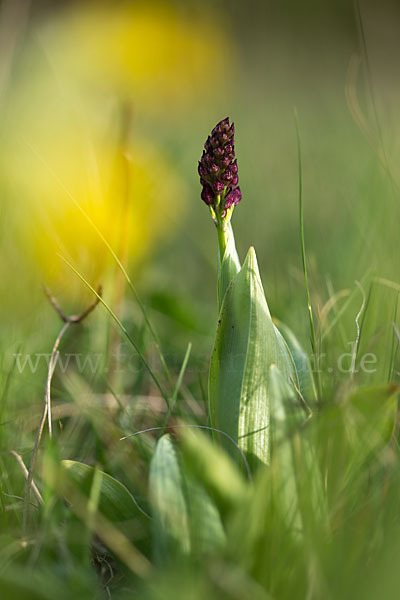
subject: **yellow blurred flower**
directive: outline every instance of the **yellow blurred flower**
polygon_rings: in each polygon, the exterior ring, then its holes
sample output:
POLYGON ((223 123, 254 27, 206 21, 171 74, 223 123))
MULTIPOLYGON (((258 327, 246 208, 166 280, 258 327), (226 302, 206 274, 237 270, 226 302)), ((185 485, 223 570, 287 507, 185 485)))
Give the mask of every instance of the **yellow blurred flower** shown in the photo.
POLYGON ((103 241, 85 215, 91 219, 123 261, 129 256, 130 267, 137 265, 142 261, 155 241, 175 228, 177 207, 184 194, 184 185, 174 170, 151 144, 139 139, 131 144, 127 157, 117 141, 103 140, 101 144, 92 139, 86 148, 82 140, 82 132, 76 130, 74 135, 63 136, 64 143, 49 147, 43 153, 40 147, 27 145, 14 161, 8 160, 8 177, 16 181, 20 199, 26 208, 19 220, 18 227, 30 268, 37 266, 41 279, 62 292, 71 291, 82 285, 58 256, 59 252, 73 262, 92 283, 99 281, 106 265, 110 263, 110 255, 103 241))
POLYGON ((7 128, 8 153, 1 161, 1 177, 11 191, 10 197, 25 209, 18 222, 19 235, 23 242, 25 261, 38 268, 39 276, 57 289, 61 286, 66 291, 82 285, 57 256, 58 252, 71 259, 90 281, 98 280, 106 267, 109 256, 104 244, 74 203, 74 198, 98 227, 117 253, 129 256, 130 267, 143 261, 152 245, 173 228, 182 209, 179 202, 184 196, 184 185, 171 160, 167 161, 157 140, 142 140, 135 135, 135 121, 125 149, 120 147, 118 128, 120 107, 126 101, 132 106, 134 116, 150 110, 169 116, 204 93, 214 80, 220 86, 224 84, 223 73, 229 73, 225 61, 230 51, 228 42, 210 17, 188 18, 169 5, 104 2, 76 4, 39 25, 34 43, 28 47, 21 62, 20 77, 12 89, 7 128), (209 41, 217 37, 223 51, 216 55, 209 41), (124 150, 130 153, 129 161, 123 157, 124 150))
POLYGON ((74 81, 79 80, 85 87, 94 88, 98 91, 112 90, 124 96, 134 97, 135 105, 144 110, 167 111, 178 111, 191 100, 206 99, 214 83, 217 90, 229 84, 232 72, 232 59, 233 51, 228 37, 220 26, 221 18, 202 5, 191 5, 189 12, 170 4, 151 1, 118 3, 108 2, 85 3, 63 14, 59 20, 51 20, 41 31, 40 36, 45 48, 50 48, 54 69, 60 69, 74 81))

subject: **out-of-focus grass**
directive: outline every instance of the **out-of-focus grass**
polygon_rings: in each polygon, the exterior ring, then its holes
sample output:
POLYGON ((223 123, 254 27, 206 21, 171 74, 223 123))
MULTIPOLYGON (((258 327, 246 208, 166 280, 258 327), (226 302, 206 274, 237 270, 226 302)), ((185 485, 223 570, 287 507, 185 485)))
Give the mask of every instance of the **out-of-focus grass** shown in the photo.
MULTIPOLYGON (((0 462, 1 514, 1 566, 6 597, 54 597, 63 588, 64 597, 95 597, 96 582, 78 519, 48 490, 46 509, 27 540, 20 540, 24 478, 9 449, 17 450, 28 464, 40 413, 46 370, 46 360, 39 360, 37 369, 18 371, 13 354, 49 353, 61 324, 39 287, 44 280, 52 286, 65 310, 78 313, 87 298, 78 279, 57 259, 57 250, 70 257, 95 286, 102 279, 106 296, 158 373, 162 371, 153 344, 136 303, 128 292, 120 305, 114 289, 120 282, 106 249, 64 190, 72 192, 124 260, 154 320, 174 381, 179 371, 189 340, 194 344, 176 413, 206 422, 206 373, 216 317, 215 287, 216 251, 215 231, 199 196, 197 162, 206 132, 227 114, 235 121, 242 201, 233 219, 241 258, 250 244, 255 244, 272 313, 289 324, 309 348, 298 224, 296 138, 293 108, 298 110, 303 151, 305 228, 312 300, 328 366, 357 338, 356 316, 364 299, 354 280, 360 281, 371 308, 361 330, 360 352, 379 350, 382 368, 370 383, 387 381, 391 353, 398 344, 389 323, 397 321, 398 290, 370 280, 375 277, 398 282, 399 163, 398 10, 394 2, 361 2, 369 67, 368 73, 353 11, 345 2, 311 3, 245 3, 171 3, 166 7, 153 3, 108 11, 93 4, 70 3, 36 13, 32 2, 32 20, 20 33, 1 101, 0 270, 2 283, 0 301, 0 462), (346 90, 355 91, 370 132, 368 139, 355 121, 346 100, 346 90), (122 218, 126 149, 132 162, 132 187, 126 219, 122 218), (132 106, 132 130, 122 149, 119 128, 122 104, 132 106), (23 582, 20 569, 36 567, 37 579, 23 582), (363 59, 356 79, 349 65, 354 53, 363 59), (128 221, 129 242, 124 253, 119 234, 128 221), (340 290, 338 303, 326 304, 340 290)), ((139 436, 134 444, 119 442, 119 435, 162 422, 163 404, 129 344, 121 343, 121 370, 110 389, 110 333, 107 315, 99 306, 91 318, 63 341, 63 352, 100 355, 98 367, 78 373, 74 360, 64 374, 59 368, 53 384, 54 411, 60 417, 56 434, 62 457, 97 463, 125 483, 146 509, 146 480, 154 439, 150 433, 139 436)), ((321 597, 377 597, 378 580, 384 585, 383 597, 390 597, 396 585, 397 529, 389 529, 397 509, 398 483, 389 449, 346 488, 348 493, 334 497, 333 523, 339 533, 334 541, 320 542, 320 564, 311 552, 306 556, 321 597), (386 476, 391 482, 383 512, 380 483, 386 476)), ((276 546, 264 555, 281 572, 263 577, 256 555, 251 566, 233 567, 231 554, 202 569, 181 565, 157 576, 144 594, 151 598, 186 597, 266 598, 260 580, 285 599, 304 584, 304 563, 292 561, 297 549, 282 539, 279 513, 263 530, 276 546)), ((95 552, 104 580, 123 593, 127 575, 96 540, 95 552)), ((149 532, 138 519, 131 536, 140 552, 149 556, 149 532)), ((323 378, 328 392, 341 398, 340 374, 324 371, 323 378)), ((231 548, 241 548, 243 531, 232 526, 231 548)), ((333 471, 337 456, 327 447, 324 460, 333 471)), ((319 433, 339 444, 333 429, 319 433)))
MULTIPOLYGON (((273 312, 289 320, 300 317, 303 305, 294 300, 302 293, 298 255, 296 146, 293 107, 297 107, 302 135, 307 246, 313 272, 314 297, 321 303, 328 297, 326 278, 333 278, 333 290, 353 285, 372 266, 390 278, 395 276, 396 219, 391 216, 398 207, 393 189, 376 156, 381 145, 362 66, 356 88, 374 138, 371 146, 350 115, 345 93, 350 59, 360 48, 353 11, 341 5, 330 6, 325 17, 311 4, 302 17, 290 2, 279 11, 273 4, 268 8, 253 2, 248 12, 236 5, 198 20, 198 7, 176 5, 174 9, 140 8, 138 19, 132 16, 133 29, 124 62, 104 49, 108 23, 103 9, 77 11, 38 23, 29 39, 29 64, 22 54, 15 80, 19 95, 11 90, 3 119, 4 144, 7 149, 5 164, 7 186, 4 190, 4 210, 16 236, 27 212, 24 207, 31 196, 48 217, 35 213, 35 234, 41 238, 41 227, 45 232, 39 253, 42 262, 50 236, 54 239, 49 254, 62 243, 59 204, 74 211, 61 185, 73 192, 86 209, 106 201, 108 208, 99 224, 115 227, 112 201, 113 189, 109 179, 118 118, 118 98, 128 96, 133 102, 132 156, 139 155, 141 140, 153 147, 172 172, 188 186, 181 193, 154 168, 151 195, 157 208, 159 199, 175 207, 164 214, 165 229, 174 230, 179 219, 173 198, 178 194, 186 196, 181 204, 186 213, 180 232, 166 248, 158 239, 159 259, 143 274, 152 288, 169 280, 167 262, 180 257, 183 273, 182 293, 189 284, 188 301, 205 276, 212 282, 210 245, 214 245, 213 230, 198 199, 196 164, 199 153, 198 142, 213 122, 228 113, 238 125, 237 147, 241 163, 241 184, 244 195, 237 226, 242 254, 250 242, 256 245, 268 279, 267 286, 273 312), (156 75, 153 55, 151 75, 143 83, 146 47, 141 53, 134 33, 141 22, 140 35, 148 28, 148 43, 158 48, 160 58, 156 75), (225 52, 214 52, 213 61, 200 44, 214 38, 223 14, 226 19, 221 45, 225 52), (168 55, 172 41, 184 53, 187 36, 192 40, 187 64, 168 55), (175 90, 176 103, 165 102, 163 79, 169 80, 165 95, 175 90), (139 56, 137 66, 128 56, 139 56), (59 178, 59 182, 48 172, 51 168, 59 178), (16 176, 27 169, 25 178, 16 176), (159 36, 169 28, 172 34, 159 36)), ((396 84, 395 13, 389 3, 377 14, 386 25, 376 26, 374 6, 362 4, 374 92, 385 149, 396 177, 396 84)), ((6 264, 18 260, 18 248, 37 259, 31 250, 36 236, 21 229, 15 250, 11 241, 5 243, 6 264)), ((141 255, 142 216, 131 237, 130 260, 141 255)), ((119 26, 129 38, 129 21, 124 14, 113 18, 110 30, 116 37, 119 26)), ((83 218, 76 216, 76 229, 80 238, 90 236, 83 218)), ((53 272, 64 269, 54 255, 47 258, 53 272)), ((109 44, 121 53, 122 37, 118 44, 109 37, 109 44)), ((70 222, 66 226, 69 247, 73 233, 70 222)), ((150 156, 146 161, 145 173, 154 161, 150 156)), ((135 189, 141 195, 145 179, 135 189)), ((99 253, 99 246, 92 240, 92 248, 99 253)), ((70 288, 72 279, 65 274, 70 288)))

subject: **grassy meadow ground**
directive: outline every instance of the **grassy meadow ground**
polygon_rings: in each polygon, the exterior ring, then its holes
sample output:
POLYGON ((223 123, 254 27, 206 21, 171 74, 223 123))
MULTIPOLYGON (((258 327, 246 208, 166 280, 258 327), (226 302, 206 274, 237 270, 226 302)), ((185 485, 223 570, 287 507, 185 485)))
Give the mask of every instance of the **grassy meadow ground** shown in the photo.
POLYGON ((397 396, 400 373, 399 353, 400 93, 399 11, 395 2, 360 1, 361 21, 356 8, 345 2, 286 2, 125 3, 61 2, 56 4, 3 0, 0 18, 0 146, 0 592, 4 600, 66 598, 298 599, 396 598, 399 584, 400 532, 397 396), (280 445, 293 455, 294 469, 289 484, 282 474, 288 463, 286 450, 250 485, 243 470, 201 438, 194 441, 177 432, 186 424, 208 426, 208 372, 217 321, 217 234, 200 195, 197 166, 206 137, 217 122, 228 115, 233 120, 242 198, 232 218, 240 260, 254 245, 271 316, 289 326, 309 356, 312 352, 300 243, 295 108, 298 114, 301 144, 306 254, 319 360, 319 397, 309 420, 289 432, 280 445), (196 499, 187 525, 173 487, 166 519, 173 543, 159 534, 149 476, 160 429, 120 440, 137 431, 166 426, 182 449, 196 499), (94 301, 94 295, 62 258, 67 259, 95 289, 102 284, 102 297, 123 325, 122 332, 101 302, 80 324, 72 324, 60 341, 60 354, 51 385, 52 437, 45 424, 32 477, 39 490, 26 498, 26 480, 42 411, 50 354, 63 323, 42 288, 45 283, 67 315, 78 314, 94 301), (60 480, 60 460, 72 460, 95 466, 124 484, 140 507, 129 520, 120 517, 132 498, 120 490, 114 505, 104 507, 96 470, 88 490, 60 480), (204 489, 215 501, 219 516, 210 535, 203 513, 196 517, 204 489), (192 547, 204 536, 211 549, 186 553, 182 540, 189 527, 192 547), (126 282, 102 238, 106 239, 127 270, 140 301, 126 282), (290 523, 285 512, 286 494, 298 497, 299 513, 290 523), (323 477, 322 497, 315 490, 316 472, 323 477), (95 520, 99 503, 107 517, 95 520))

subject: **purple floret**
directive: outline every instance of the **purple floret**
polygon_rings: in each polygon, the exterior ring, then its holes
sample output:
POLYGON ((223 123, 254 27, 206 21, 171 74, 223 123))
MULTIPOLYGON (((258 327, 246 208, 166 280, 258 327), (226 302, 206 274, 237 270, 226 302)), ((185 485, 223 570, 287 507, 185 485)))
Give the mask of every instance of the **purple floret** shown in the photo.
POLYGON ((239 187, 236 187, 238 183, 238 170, 234 147, 234 134, 235 130, 234 125, 229 123, 228 117, 218 123, 212 131, 205 144, 203 154, 199 162, 198 171, 200 178, 200 182, 203 187, 201 195, 202 200, 208 205, 214 207, 222 216, 233 206, 238 204, 242 196, 239 187), (216 201, 219 196, 219 202, 216 201))

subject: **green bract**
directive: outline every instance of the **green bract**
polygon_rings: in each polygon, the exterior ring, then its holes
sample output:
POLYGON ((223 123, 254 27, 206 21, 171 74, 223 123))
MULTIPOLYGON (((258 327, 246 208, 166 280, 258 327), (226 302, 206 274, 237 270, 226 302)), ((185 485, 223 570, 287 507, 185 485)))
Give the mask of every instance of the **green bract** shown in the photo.
POLYGON ((202 554, 211 551, 221 545, 225 537, 219 513, 211 498, 200 484, 183 468, 182 459, 178 450, 172 441, 170 436, 166 434, 159 439, 150 466, 149 492, 153 513, 153 538, 155 559, 159 562, 167 562, 177 556, 202 554))
MULTIPOLYGON (((268 464, 270 459, 270 406, 271 384, 268 368, 275 363, 287 382, 299 384, 294 363, 286 342, 272 321, 259 274, 255 251, 251 247, 242 268, 232 280, 225 294, 221 307, 215 344, 211 360, 209 384, 210 409, 212 426, 228 434, 246 453, 253 463, 259 461, 268 464)), ((217 433, 222 443, 237 460, 237 453, 229 440, 217 433)))

